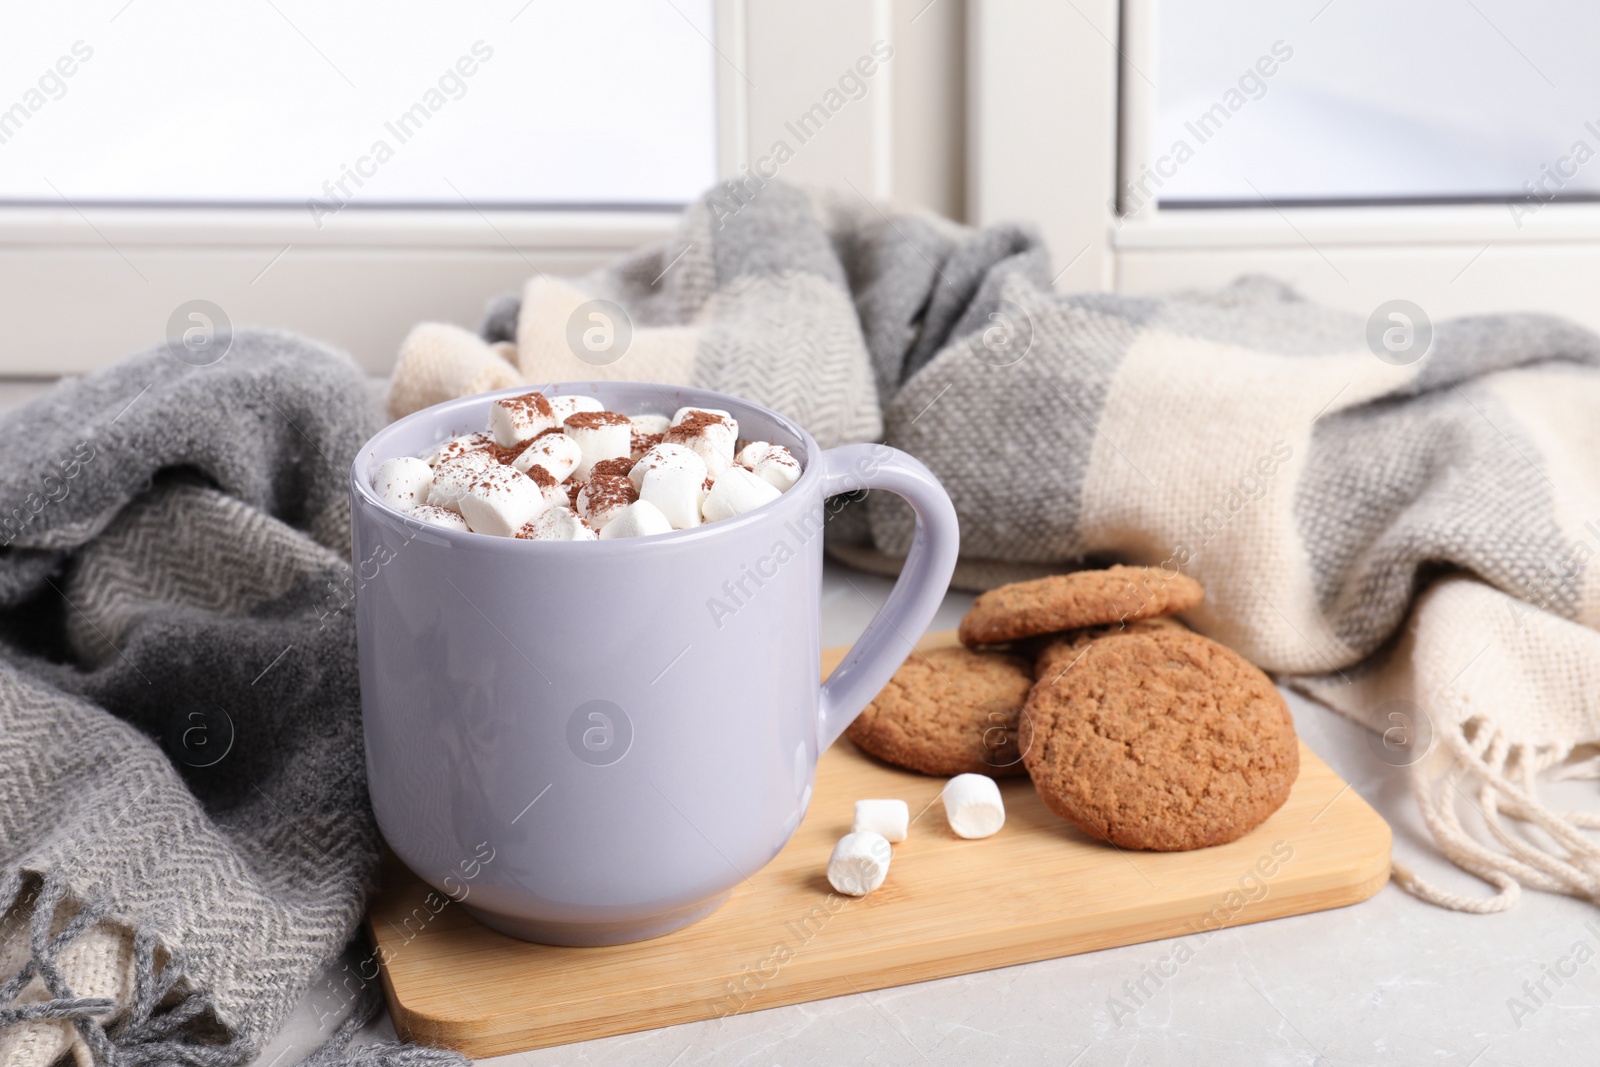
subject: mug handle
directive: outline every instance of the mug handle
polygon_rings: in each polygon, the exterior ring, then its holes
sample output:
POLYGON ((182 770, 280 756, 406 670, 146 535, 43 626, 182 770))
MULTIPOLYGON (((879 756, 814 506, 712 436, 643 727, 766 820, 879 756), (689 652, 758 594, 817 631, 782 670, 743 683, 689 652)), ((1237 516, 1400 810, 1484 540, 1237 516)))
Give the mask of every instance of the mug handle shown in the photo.
POLYGON ((853 444, 834 448, 820 454, 823 498, 864 489, 883 489, 903 497, 917 515, 913 541, 900 576, 879 612, 822 686, 819 703, 818 753, 828 748, 887 683, 920 639, 942 602, 958 556, 959 526, 955 510, 942 486, 924 464, 907 454, 883 444, 853 444))

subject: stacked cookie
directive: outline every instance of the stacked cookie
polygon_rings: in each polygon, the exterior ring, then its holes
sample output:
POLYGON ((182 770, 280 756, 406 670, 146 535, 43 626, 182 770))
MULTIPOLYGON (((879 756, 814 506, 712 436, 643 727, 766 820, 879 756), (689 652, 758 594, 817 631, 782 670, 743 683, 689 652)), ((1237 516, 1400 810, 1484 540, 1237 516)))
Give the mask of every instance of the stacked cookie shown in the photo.
POLYGON ((1182 626, 1170 616, 1198 606, 1204 592, 1193 579, 1148 568, 1113 567, 1004 586, 981 595, 959 627, 963 646, 914 655, 848 730, 858 747, 889 762, 926 774, 1029 775, 1050 810, 1117 847, 1173 851, 1227 843, 1252 830, 1283 804, 1298 773, 1298 744, 1286 703, 1266 675, 1231 650, 1182 626))

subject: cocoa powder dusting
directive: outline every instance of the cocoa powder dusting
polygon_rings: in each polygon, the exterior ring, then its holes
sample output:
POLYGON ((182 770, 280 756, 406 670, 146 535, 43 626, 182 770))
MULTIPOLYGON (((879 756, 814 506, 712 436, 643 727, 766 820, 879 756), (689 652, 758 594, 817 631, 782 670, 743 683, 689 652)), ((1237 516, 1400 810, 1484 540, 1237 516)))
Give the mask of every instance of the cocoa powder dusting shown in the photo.
POLYGON ((711 425, 723 424, 727 421, 722 416, 702 411, 695 411, 687 415, 675 426, 670 428, 667 432, 669 439, 676 440, 675 434, 680 432, 684 435, 691 436, 698 435, 711 425))
POLYGON ((634 464, 633 459, 626 457, 620 457, 596 462, 591 469, 591 478, 598 477, 625 477, 629 472, 634 464))
POLYGON ((536 414, 545 418, 553 416, 553 411, 547 399, 539 392, 535 391, 519 396, 502 399, 499 403, 516 413, 536 414))
POLYGON ((537 438, 535 437, 509 447, 499 445, 498 443, 492 442, 484 449, 499 463, 509 465, 525 451, 537 438))
POLYGON ((632 425, 627 416, 612 411, 599 411, 597 412, 578 412, 568 417, 565 421, 566 426, 577 429, 597 429, 603 427, 624 424, 632 425))
POLYGON ((627 477, 612 475, 597 475, 591 477, 584 491, 588 506, 587 511, 591 514, 601 514, 616 508, 624 507, 638 500, 638 492, 627 477))

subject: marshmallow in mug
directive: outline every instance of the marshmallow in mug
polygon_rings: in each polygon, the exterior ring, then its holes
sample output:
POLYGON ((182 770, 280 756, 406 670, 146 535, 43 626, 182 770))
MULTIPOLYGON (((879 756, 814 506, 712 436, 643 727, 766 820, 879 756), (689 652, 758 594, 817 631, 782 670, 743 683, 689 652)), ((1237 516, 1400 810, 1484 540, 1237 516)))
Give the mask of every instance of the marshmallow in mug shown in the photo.
POLYGON ((598 412, 604 410, 604 405, 596 398, 580 395, 565 395, 547 398, 557 425, 564 423, 566 419, 581 412, 598 412))
POLYGON ((802 473, 800 464, 786 448, 765 442, 752 442, 737 454, 736 463, 782 491, 786 490, 796 482, 802 473))
POLYGON ((574 502, 574 496, 571 491, 572 487, 558 481, 541 464, 531 464, 524 473, 539 487, 548 507, 553 508, 558 507, 571 508, 574 502))
POLYGON ((551 404, 542 394, 536 392, 518 396, 498 399, 490 407, 490 432, 495 442, 503 447, 512 447, 558 425, 551 404))
POLYGON ((535 481, 507 466, 497 464, 481 472, 460 499, 460 511, 472 531, 500 536, 513 536, 527 523, 539 516, 549 505, 540 487, 535 481))
POLYGON ((729 413, 717 409, 681 408, 665 433, 664 442, 682 445, 692 450, 705 462, 710 476, 714 478, 733 463, 737 434, 737 423, 729 413))
MULTIPOLYGON (((733 438, 737 437, 738 423, 729 411, 721 409, 686 406, 680 408, 675 412, 668 425, 672 427, 681 425, 692 416, 697 414, 702 415, 712 416, 724 423, 728 428, 733 438)), ((729 444, 734 443, 730 440, 729 444)))
POLYGON ((476 433, 457 436, 437 447, 423 457, 424 461, 431 467, 437 467, 442 463, 457 459, 489 448, 494 442, 492 434, 487 432, 476 433))
POLYGON ((494 465, 494 458, 486 451, 475 451, 442 461, 434 468, 427 502, 458 512, 461 498, 484 470, 494 465))
POLYGON ((671 423, 667 416, 648 414, 630 416, 632 431, 630 458, 637 460, 653 446, 662 442, 671 423))
POLYGON ((380 463, 373 477, 373 487, 381 499, 388 503, 404 509, 427 503, 434 474, 425 461, 412 457, 400 457, 380 463))
POLYGON ((581 447, 576 440, 564 432, 556 432, 539 435, 513 459, 511 465, 526 475, 534 465, 541 467, 558 483, 565 481, 578 467, 583 458, 581 447))
POLYGON ((407 513, 412 517, 428 524, 466 532, 470 529, 464 518, 457 512, 435 504, 426 504, 412 507, 407 513))
POLYGON ((576 499, 576 512, 598 531, 602 531, 619 513, 639 499, 639 493, 626 476, 597 474, 589 480, 579 492, 576 499))
POLYGON ((580 447, 581 459, 572 475, 581 481, 587 480, 595 464, 607 460, 631 457, 632 424, 626 415, 601 410, 597 412, 583 411, 568 417, 563 424, 566 434, 580 447))
POLYGON ((701 508, 706 496, 707 465, 699 455, 682 444, 665 443, 652 447, 632 468, 629 475, 639 492, 639 499, 648 501, 659 509, 675 529, 686 529, 700 525, 703 520, 701 508))
POLYGON ((637 500, 615 514, 600 532, 600 540, 606 540, 671 532, 672 526, 664 514, 649 501, 637 500))
POLYGON ((546 509, 538 517, 524 525, 514 536, 523 539, 537 540, 590 541, 599 539, 595 529, 565 506, 554 506, 546 509))
POLYGON ((704 519, 709 522, 732 517, 751 510, 780 496, 782 491, 741 467, 729 467, 716 477, 711 489, 706 495, 701 508, 704 519))
POLYGON ((598 399, 581 395, 551 396, 531 392, 497 399, 490 405, 489 430, 454 437, 419 458, 402 457, 379 464, 372 481, 379 496, 410 516, 433 525, 491 535, 547 540, 607 540, 687 529, 747 512, 775 499, 799 480, 801 465, 787 449, 761 441, 739 448, 737 421, 727 410, 681 407, 670 417, 654 413, 627 415, 606 410, 598 399))

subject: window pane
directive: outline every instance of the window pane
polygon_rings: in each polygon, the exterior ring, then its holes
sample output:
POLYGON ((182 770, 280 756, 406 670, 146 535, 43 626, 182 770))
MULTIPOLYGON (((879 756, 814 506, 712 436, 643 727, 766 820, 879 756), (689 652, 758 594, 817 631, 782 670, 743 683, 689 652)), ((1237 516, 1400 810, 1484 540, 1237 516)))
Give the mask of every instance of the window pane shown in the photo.
POLYGON ((1162 204, 1323 200, 1514 200, 1537 188, 1541 198, 1600 193, 1600 162, 1589 162, 1600 147, 1600 70, 1589 53, 1600 36, 1600 6, 1573 0, 1410 0, 1400 3, 1360 0, 1162 0, 1158 14, 1158 104, 1150 159, 1163 176, 1158 195, 1162 204))
POLYGON ((450 5, 405 2, 274 0, 239 5, 177 0, 113 0, 95 5, 4 5, 0 18, 0 201, 135 201, 382 205, 401 204, 673 204, 690 200, 716 178, 716 132, 711 0, 621 0, 450 5))

